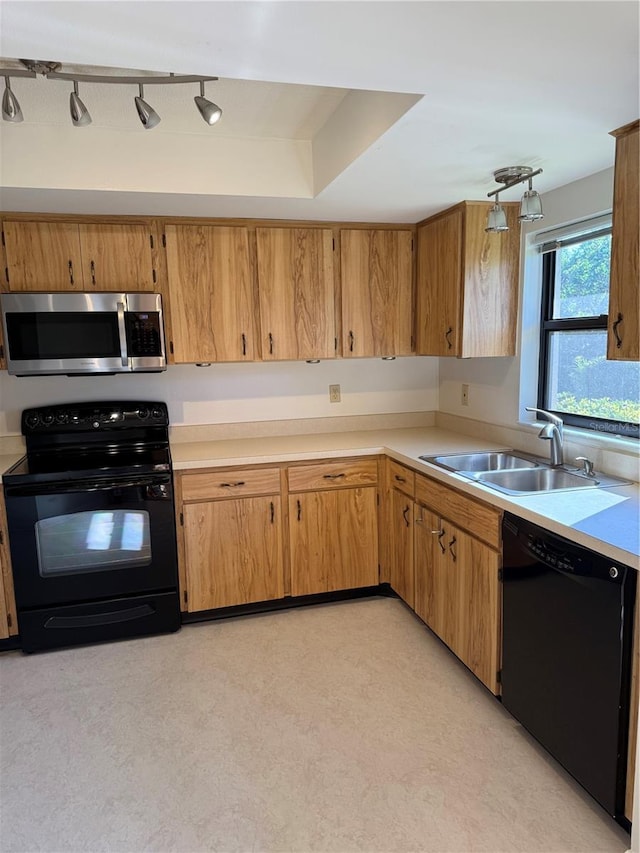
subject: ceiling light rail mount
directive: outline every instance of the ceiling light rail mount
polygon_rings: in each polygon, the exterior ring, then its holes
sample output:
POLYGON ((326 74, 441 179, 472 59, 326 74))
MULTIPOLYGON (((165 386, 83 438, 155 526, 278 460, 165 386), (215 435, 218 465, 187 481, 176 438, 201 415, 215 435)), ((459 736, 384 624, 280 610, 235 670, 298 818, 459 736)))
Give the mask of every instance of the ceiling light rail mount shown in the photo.
POLYGON ((200 94, 193 99, 204 121, 210 125, 216 124, 222 115, 222 109, 204 97, 204 82, 217 81, 218 76, 178 75, 171 73, 164 75, 141 75, 137 76, 90 74, 61 71, 62 63, 37 60, 19 59, 24 68, 0 69, 0 75, 5 77, 5 89, 2 101, 2 116, 4 120, 16 123, 23 121, 22 111, 10 85, 10 78, 21 77, 34 78, 40 75, 48 79, 71 81, 74 87, 70 97, 70 110, 73 126, 85 126, 91 123, 90 114, 79 96, 77 83, 117 84, 137 85, 140 93, 134 99, 139 118, 145 129, 150 129, 160 123, 160 117, 143 98, 143 87, 149 85, 188 84, 200 84, 200 94))

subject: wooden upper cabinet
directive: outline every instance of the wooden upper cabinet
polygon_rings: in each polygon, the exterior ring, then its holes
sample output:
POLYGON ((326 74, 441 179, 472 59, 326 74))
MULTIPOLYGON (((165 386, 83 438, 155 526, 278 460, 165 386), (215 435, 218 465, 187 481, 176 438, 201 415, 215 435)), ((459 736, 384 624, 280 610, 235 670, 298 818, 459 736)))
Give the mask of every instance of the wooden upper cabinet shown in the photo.
POLYGON ((88 224, 79 226, 79 231, 82 254, 82 269, 85 290, 128 291, 153 290, 155 286, 153 264, 151 252, 151 237, 149 228, 142 225, 88 224))
POLYGON ((413 232, 409 230, 354 229, 340 231, 343 356, 351 357, 410 355, 412 351, 413 232))
POLYGON ((419 224, 416 287, 416 353, 423 355, 474 357, 515 355, 519 270, 520 228, 517 203, 504 203, 510 231, 495 233, 485 233, 487 214, 492 204, 483 202, 464 202, 419 224))
POLYGON ((7 287, 12 291, 59 291, 121 290, 126 291, 153 290, 155 286, 149 227, 142 224, 85 224, 43 221, 4 221, 3 225, 8 275, 7 287))
POLYGON ((640 195, 639 171, 640 155, 640 120, 612 132, 616 139, 616 148, 614 182, 613 221, 607 358, 621 360, 640 360, 639 248, 640 236, 639 199, 640 195))
POLYGON ((168 284, 170 299, 173 354, 175 363, 227 362, 256 360, 254 322, 253 279, 247 228, 203 225, 167 225, 165 229, 168 284))
POLYGON ((333 235, 330 229, 296 228, 256 228, 257 262, 262 350, 264 360, 292 360, 333 358, 336 354, 333 253, 333 235))
POLYGON ((10 291, 40 290, 45 291, 54 291, 83 290, 82 258, 78 225, 74 223, 23 221, 10 221, 4 220, 3 227, 7 266, 7 286, 10 291))

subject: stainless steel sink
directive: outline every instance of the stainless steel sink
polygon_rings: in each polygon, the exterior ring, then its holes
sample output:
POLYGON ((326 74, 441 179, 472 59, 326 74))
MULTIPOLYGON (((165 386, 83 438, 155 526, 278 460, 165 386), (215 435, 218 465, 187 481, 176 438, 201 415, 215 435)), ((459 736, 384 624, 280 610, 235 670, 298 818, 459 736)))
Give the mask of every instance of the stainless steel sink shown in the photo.
POLYGON ((445 469, 461 473, 472 472, 489 472, 516 469, 534 469, 539 467, 539 463, 510 452, 472 452, 474 453, 454 454, 435 456, 419 456, 420 459, 429 462, 445 469))
POLYGON ((509 470, 477 473, 472 477, 477 481, 510 495, 520 495, 524 493, 532 493, 579 489, 589 489, 599 487, 601 483, 597 476, 592 478, 567 471, 561 468, 540 467, 532 469, 509 470))

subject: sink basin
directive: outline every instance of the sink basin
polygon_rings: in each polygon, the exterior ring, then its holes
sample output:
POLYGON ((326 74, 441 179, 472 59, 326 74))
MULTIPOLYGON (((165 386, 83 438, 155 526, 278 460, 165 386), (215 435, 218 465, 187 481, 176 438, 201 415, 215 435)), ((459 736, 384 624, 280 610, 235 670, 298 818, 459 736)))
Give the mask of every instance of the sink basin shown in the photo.
POLYGON ((557 468, 539 467, 534 469, 508 470, 478 473, 473 476, 476 481, 508 494, 517 494, 579 489, 585 489, 596 488, 602 484, 597 477, 591 478, 557 468))
POLYGON ((489 472, 516 469, 535 469, 539 467, 538 463, 511 452, 476 452, 460 454, 435 456, 420 456, 419 458, 443 468, 457 472, 489 472))

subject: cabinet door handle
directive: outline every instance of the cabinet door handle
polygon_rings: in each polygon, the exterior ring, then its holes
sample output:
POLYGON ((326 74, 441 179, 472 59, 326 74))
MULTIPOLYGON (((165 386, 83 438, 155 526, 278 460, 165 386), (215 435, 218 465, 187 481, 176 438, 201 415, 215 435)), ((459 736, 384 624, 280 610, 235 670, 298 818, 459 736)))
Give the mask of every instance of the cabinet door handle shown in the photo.
POLYGON ((221 483, 219 486, 223 488, 240 487, 245 485, 245 481, 235 481, 237 482, 225 483, 221 483))
POLYGON ((326 479, 330 480, 334 480, 345 477, 345 473, 340 473, 338 474, 327 474, 323 475, 323 478, 326 479))
POLYGON ((301 513, 302 509, 300 500, 297 500, 297 520, 300 521, 301 519, 301 513))
POLYGON ((441 530, 432 531, 438 535, 438 544, 441 550, 441 553, 444 554, 446 549, 441 539, 445 536, 445 531, 443 527, 441 530))
POLYGON ((242 343, 242 355, 245 356, 246 354, 246 337, 245 333, 242 333, 241 337, 242 343))
POLYGON ((620 313, 618 313, 617 318, 613 324, 612 330, 616 340, 616 346, 618 349, 622 347, 622 339, 618 331, 618 327, 623 321, 623 315, 620 313))
POLYGON ((93 285, 95 286, 96 282, 95 271, 95 263, 92 259, 90 263, 90 268, 92 284, 93 285))
POLYGON ((452 349, 452 345, 451 338, 450 337, 453 331, 452 327, 449 327, 446 332, 445 335, 446 340, 448 348, 448 349, 452 349))
POLYGON ((457 559, 457 555, 454 549, 454 547, 456 544, 456 537, 454 536, 449 543, 449 551, 453 560, 455 563, 457 559))
POLYGON ((68 260, 68 265, 70 284, 74 286, 74 281, 73 264, 72 260, 68 260))
POLYGON ((353 331, 350 330, 348 335, 349 339, 349 348, 350 352, 353 352, 354 348, 354 340, 355 340, 353 331))
POLYGON ((269 350, 269 354, 273 354, 273 337, 272 333, 268 333, 269 350))
POLYGON ((409 510, 409 506, 406 506, 402 513, 407 528, 411 525, 410 524, 408 517, 409 510))
POLYGON ((273 501, 271 501, 270 504, 270 524, 274 524, 275 513, 275 509, 273 501))
POLYGON ((397 474, 393 476, 395 476, 395 480, 401 483, 405 483, 407 479, 397 474))

